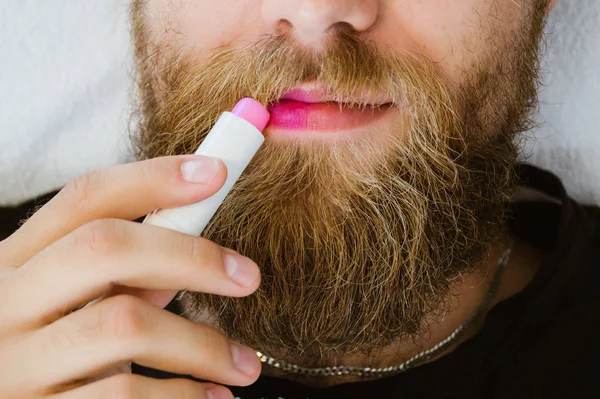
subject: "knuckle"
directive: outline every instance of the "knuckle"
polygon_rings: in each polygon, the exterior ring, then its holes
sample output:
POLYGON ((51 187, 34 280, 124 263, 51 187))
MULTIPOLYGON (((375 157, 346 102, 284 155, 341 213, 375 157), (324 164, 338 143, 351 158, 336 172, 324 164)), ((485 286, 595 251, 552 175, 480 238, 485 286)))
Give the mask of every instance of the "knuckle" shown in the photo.
POLYGON ((202 238, 194 237, 189 236, 189 239, 181 240, 181 246, 183 244, 182 253, 186 254, 193 264, 203 265, 203 267, 214 268, 218 267, 222 262, 222 252, 219 246, 212 242, 202 238))
POLYGON ((128 342, 139 342, 147 330, 147 310, 144 305, 142 300, 132 296, 126 295, 121 295, 109 298, 101 302, 100 311, 100 318, 99 322, 102 333, 109 337, 128 342))
POLYGON ((204 327, 199 333, 194 335, 196 342, 198 352, 204 353, 207 358, 225 358, 229 359, 231 356, 229 346, 230 346, 229 341, 221 332, 211 327, 205 328, 204 327))
POLYGON ((76 232, 76 241, 77 246, 82 246, 93 253, 97 253, 102 255, 106 255, 120 250, 123 246, 125 238, 125 230, 119 221, 115 219, 99 219, 87 223, 81 227, 76 232))
POLYGON ((108 378, 106 386, 106 391, 104 397, 115 399, 131 399, 138 398, 137 392, 139 380, 137 376, 130 374, 119 374, 108 378))
POLYGON ((67 183, 60 193, 61 198, 66 201, 69 206, 73 206, 80 207, 89 201, 94 190, 98 187, 100 182, 104 179, 105 172, 100 170, 94 171, 79 176, 67 183))

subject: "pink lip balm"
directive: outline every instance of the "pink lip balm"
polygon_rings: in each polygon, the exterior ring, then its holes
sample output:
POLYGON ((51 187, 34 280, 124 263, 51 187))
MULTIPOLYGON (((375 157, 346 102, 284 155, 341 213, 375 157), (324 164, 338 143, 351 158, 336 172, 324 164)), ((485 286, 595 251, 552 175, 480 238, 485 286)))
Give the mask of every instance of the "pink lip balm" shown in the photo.
POLYGON ((233 114, 244 119, 253 125, 258 131, 262 132, 267 125, 270 119, 270 115, 266 108, 262 106, 262 104, 251 98, 244 98, 237 103, 231 112, 233 114))
POLYGON ((223 113, 201 144, 195 154, 219 158, 226 164, 228 173, 227 180, 221 189, 212 196, 198 203, 176 208, 159 209, 147 215, 143 223, 167 228, 192 235, 200 235, 258 150, 264 141, 263 131, 269 122, 270 116, 268 111, 258 102, 250 98, 244 98, 238 102, 231 112, 223 113))

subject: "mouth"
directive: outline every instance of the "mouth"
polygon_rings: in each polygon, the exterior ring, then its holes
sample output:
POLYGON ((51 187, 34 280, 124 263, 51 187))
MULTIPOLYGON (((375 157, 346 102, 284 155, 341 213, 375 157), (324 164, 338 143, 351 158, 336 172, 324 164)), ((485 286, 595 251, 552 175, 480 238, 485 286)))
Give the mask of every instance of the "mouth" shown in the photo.
POLYGON ((373 124, 380 120, 387 115, 393 106, 391 100, 383 94, 371 99, 359 96, 349 99, 333 96, 329 94, 321 87, 313 83, 305 83, 282 96, 279 101, 268 106, 271 117, 266 133, 270 135, 313 136, 349 134, 373 124))

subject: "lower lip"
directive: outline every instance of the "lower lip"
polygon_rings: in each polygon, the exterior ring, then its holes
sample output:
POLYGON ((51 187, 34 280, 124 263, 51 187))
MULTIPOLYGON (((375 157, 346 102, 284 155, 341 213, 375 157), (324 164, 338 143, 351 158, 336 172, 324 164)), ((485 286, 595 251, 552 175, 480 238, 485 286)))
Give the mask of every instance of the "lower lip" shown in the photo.
POLYGON ((336 132, 364 127, 383 117, 391 107, 387 105, 377 108, 367 107, 367 109, 340 107, 340 103, 308 103, 292 100, 281 100, 279 103, 270 105, 269 110, 271 117, 267 130, 306 131, 323 133, 328 132, 336 132))

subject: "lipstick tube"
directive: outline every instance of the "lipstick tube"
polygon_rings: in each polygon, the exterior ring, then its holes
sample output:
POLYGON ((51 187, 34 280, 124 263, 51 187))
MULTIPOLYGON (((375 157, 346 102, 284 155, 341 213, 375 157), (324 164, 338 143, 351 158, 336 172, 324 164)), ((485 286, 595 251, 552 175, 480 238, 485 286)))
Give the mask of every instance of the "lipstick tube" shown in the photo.
POLYGON ((166 228, 187 234, 199 236, 203 231, 252 159, 264 141, 264 137, 262 133, 270 118, 268 111, 258 102, 248 97, 240 101, 231 112, 223 113, 201 144, 195 154, 219 158, 224 162, 227 168, 227 179, 222 188, 212 196, 200 202, 176 208, 158 209, 147 215, 143 223, 166 228))

